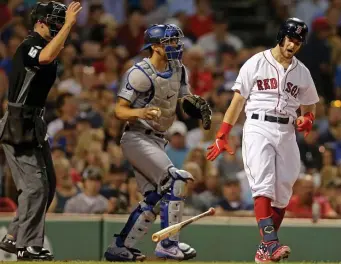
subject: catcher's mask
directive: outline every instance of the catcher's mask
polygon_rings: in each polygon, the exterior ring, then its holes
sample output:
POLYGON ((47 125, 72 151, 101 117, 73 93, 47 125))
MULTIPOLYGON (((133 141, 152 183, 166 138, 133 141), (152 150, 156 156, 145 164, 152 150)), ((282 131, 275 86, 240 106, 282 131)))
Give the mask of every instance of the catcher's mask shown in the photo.
POLYGON ((32 25, 35 25, 38 21, 47 25, 49 28, 50 33, 51 37, 53 37, 57 35, 59 31, 63 26, 65 22, 65 16, 67 8, 66 5, 60 3, 58 2, 52 1, 48 3, 44 3, 38 2, 34 8, 31 13, 31 19, 32 25))
POLYGON ((281 44, 285 37, 286 36, 299 40, 302 44, 306 44, 307 41, 308 27, 305 22, 297 18, 289 18, 281 25, 279 31, 277 35, 277 43, 281 45, 281 44))
POLYGON ((141 50, 149 49, 153 44, 160 44, 164 46, 166 54, 168 60, 173 66, 177 67, 181 67, 182 63, 183 47, 184 45, 181 39, 185 37, 181 29, 177 26, 173 24, 167 24, 163 25, 155 24, 150 27, 145 31, 144 36, 144 45, 141 50))

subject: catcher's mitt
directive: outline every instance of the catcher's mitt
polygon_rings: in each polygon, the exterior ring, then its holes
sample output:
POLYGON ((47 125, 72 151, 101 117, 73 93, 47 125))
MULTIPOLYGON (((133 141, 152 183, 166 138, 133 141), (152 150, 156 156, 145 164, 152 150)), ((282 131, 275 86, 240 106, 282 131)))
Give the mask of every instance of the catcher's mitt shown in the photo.
POLYGON ((212 112, 209 105, 204 99, 199 96, 195 95, 188 95, 190 96, 186 96, 183 100, 182 107, 185 113, 188 115, 193 118, 200 119, 202 120, 203 127, 205 130, 209 130, 211 126, 211 118, 212 112))

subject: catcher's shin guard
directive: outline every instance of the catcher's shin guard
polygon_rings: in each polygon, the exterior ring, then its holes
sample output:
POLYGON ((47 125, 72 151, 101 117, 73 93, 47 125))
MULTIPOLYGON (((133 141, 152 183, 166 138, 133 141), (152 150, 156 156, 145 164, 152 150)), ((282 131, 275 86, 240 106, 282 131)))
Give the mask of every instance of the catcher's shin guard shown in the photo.
POLYGON ((116 239, 116 243, 118 247, 123 247, 132 248, 148 231, 154 222, 158 213, 154 208, 161 198, 161 195, 155 192, 150 192, 146 194, 146 195, 144 200, 140 202, 136 209, 132 212, 126 224, 116 239))
MULTIPOLYGON (((179 170, 173 167, 169 168, 169 176, 168 181, 161 188, 168 188, 162 199, 160 205, 160 212, 161 228, 163 229, 167 227, 181 222, 183 213, 184 204, 184 200, 186 196, 186 185, 188 180, 193 180, 193 176, 188 172, 183 170, 179 170)), ((179 233, 166 239, 161 242, 164 247, 179 241, 179 233)))

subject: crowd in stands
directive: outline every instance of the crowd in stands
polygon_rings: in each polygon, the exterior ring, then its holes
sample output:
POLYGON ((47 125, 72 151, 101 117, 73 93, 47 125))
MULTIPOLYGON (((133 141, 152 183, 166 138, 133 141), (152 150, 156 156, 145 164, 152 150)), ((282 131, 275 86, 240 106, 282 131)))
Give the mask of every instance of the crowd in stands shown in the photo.
MULTIPOLYGON (((242 132, 245 115, 241 115, 230 135, 230 144, 235 150, 235 155, 223 154, 214 162, 206 161, 206 149, 214 140, 226 110, 233 96, 231 88, 243 63, 253 55, 275 45, 277 26, 288 17, 294 16, 304 19, 309 27, 309 39, 297 56, 310 70, 320 96, 313 130, 307 137, 297 134, 302 164, 300 177, 295 186, 294 193, 287 209, 287 216, 312 218, 312 204, 318 204, 322 218, 341 218, 341 16, 341 0, 272 0, 266 1, 272 10, 267 29, 264 33, 264 43, 251 44, 230 30, 228 14, 213 10, 211 0, 79 0, 83 7, 79 18, 59 58, 58 78, 49 95, 44 118, 47 122, 57 180, 57 188, 55 198, 49 210, 52 213, 64 213, 125 214, 130 212, 142 198, 138 190, 132 169, 123 156, 120 146, 120 138, 125 124, 116 119, 113 111, 124 72, 142 58, 148 56, 148 52, 139 52, 143 42, 143 34, 148 25, 158 23, 174 23, 181 27, 185 35, 183 61, 189 72, 189 82, 193 93, 208 100, 213 111, 211 131, 205 131, 197 120, 190 119, 178 108, 177 119, 166 135, 169 141, 166 150, 175 167, 192 172, 196 182, 189 184, 185 210, 185 215, 194 215, 214 206, 217 210, 217 215, 253 216, 253 201, 244 170, 242 159, 242 132)), ((4 4, 0 4, 0 83, 1 117, 6 108, 8 84, 8 75, 12 69, 11 59, 20 43, 30 32, 29 13, 36 0, 9 0, 4 4)), ((16 190, 2 150, 0 156, 1 192, 0 212, 14 211, 16 207, 16 190)), ((70 0, 60 1, 69 4, 70 0)))

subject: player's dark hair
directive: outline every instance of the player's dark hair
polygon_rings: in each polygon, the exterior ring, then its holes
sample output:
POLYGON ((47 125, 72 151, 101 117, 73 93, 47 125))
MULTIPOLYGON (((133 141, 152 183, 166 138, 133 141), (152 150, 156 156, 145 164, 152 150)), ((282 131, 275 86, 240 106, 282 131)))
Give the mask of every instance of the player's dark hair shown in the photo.
POLYGON ((143 10, 141 8, 133 6, 131 6, 127 8, 127 17, 129 18, 132 14, 137 13, 143 14, 143 10))
POLYGON ((57 98, 56 103, 56 107, 59 112, 60 110, 64 105, 67 98, 75 96, 73 94, 69 92, 67 92, 60 94, 57 98))
POLYGON ((89 8, 89 13, 93 13, 97 11, 104 11, 103 5, 102 4, 98 4, 94 3, 96 4, 91 4, 89 8))

